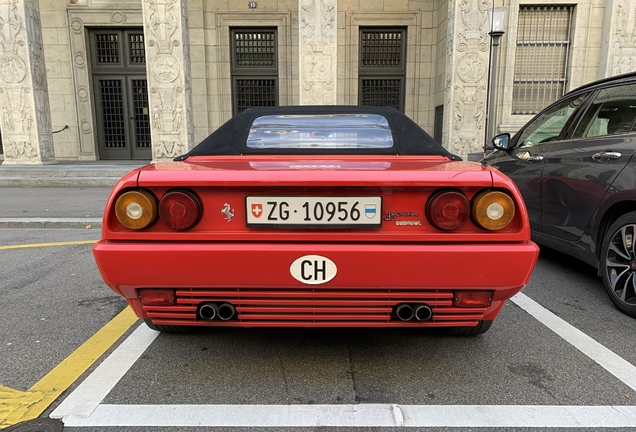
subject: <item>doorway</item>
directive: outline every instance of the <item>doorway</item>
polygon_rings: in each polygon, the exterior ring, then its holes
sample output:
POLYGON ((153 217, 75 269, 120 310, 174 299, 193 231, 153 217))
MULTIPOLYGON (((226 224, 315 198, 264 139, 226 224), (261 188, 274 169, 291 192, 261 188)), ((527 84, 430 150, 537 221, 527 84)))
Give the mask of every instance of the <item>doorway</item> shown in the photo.
POLYGON ((95 104, 97 141, 100 159, 111 160, 144 159, 148 160, 152 158, 150 124, 143 28, 109 29, 92 29, 89 33, 91 53, 92 74, 95 104))

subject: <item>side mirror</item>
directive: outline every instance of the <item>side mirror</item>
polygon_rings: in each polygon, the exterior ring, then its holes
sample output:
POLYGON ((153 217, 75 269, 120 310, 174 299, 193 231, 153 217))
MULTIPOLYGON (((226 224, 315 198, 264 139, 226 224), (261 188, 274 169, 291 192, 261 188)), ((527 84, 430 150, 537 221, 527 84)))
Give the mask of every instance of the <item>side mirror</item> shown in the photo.
POLYGON ((493 145, 495 149, 499 150, 506 151, 510 149, 510 139, 511 137, 509 133, 505 133, 495 136, 492 140, 492 145, 493 145))

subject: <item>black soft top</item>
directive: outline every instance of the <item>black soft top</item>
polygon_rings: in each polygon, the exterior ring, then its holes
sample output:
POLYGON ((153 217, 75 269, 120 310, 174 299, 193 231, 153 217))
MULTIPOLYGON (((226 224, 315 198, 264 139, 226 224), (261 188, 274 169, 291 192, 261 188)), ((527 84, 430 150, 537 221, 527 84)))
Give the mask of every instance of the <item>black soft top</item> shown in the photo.
POLYGON ((227 155, 290 154, 308 155, 370 154, 407 155, 438 155, 447 157, 453 160, 461 160, 461 158, 449 152, 437 142, 418 125, 405 115, 393 108, 385 107, 350 106, 331 106, 296 106, 251 108, 233 117, 186 154, 174 159, 178 161, 184 160, 191 156, 227 155), (394 146, 387 148, 255 148, 247 146, 247 139, 254 120, 262 116, 277 115, 328 115, 330 114, 375 114, 383 116, 387 119, 393 136, 394 146))

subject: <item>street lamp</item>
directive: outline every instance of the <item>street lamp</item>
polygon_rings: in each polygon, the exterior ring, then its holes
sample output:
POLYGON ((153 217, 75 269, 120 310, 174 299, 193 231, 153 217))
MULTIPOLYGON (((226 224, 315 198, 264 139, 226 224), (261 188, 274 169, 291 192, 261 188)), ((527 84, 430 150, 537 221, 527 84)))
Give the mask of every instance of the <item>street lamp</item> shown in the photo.
POLYGON ((504 34, 508 11, 508 7, 497 7, 488 12, 491 32, 490 30, 489 34, 491 38, 489 70, 490 75, 490 79, 488 87, 488 105, 485 142, 484 151, 493 136, 495 114, 497 55, 500 39, 504 34))

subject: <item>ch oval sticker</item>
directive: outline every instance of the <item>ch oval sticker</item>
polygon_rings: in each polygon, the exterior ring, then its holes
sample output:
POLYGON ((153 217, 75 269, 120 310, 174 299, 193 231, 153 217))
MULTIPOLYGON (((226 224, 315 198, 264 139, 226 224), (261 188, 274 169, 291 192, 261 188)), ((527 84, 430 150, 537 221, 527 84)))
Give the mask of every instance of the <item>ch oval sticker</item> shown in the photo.
POLYGON ((290 266, 290 273, 295 279, 303 283, 312 285, 325 283, 331 280, 336 276, 337 270, 337 266, 333 261, 326 257, 318 255, 308 255, 297 258, 290 266))

